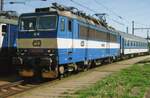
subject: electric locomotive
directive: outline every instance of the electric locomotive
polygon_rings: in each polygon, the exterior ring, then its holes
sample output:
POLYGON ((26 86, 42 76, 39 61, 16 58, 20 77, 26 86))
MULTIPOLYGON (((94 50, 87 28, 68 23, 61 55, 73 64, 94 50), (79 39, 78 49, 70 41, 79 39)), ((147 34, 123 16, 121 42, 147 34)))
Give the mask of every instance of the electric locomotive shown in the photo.
POLYGON ((34 13, 28 13, 22 14, 19 18, 19 29, 17 41, 17 52, 18 56, 15 61, 16 61, 18 72, 20 76, 24 77, 28 77, 41 76, 44 78, 55 78, 62 74, 66 72, 73 71, 77 71, 81 69, 90 68, 92 64, 94 66, 99 64, 105 61, 115 60, 116 58, 120 56, 120 38, 119 33, 112 29, 108 28, 107 24, 99 19, 94 18, 91 16, 89 16, 82 12, 78 10, 74 11, 74 7, 67 7, 53 3, 53 7, 41 8, 37 8, 34 13))
POLYGON ((2 11, 4 12, 0 12, 0 73, 7 74, 11 72, 14 72, 15 70, 15 66, 13 64, 12 60, 13 58, 16 54, 16 41, 18 26, 18 20, 17 22, 18 16, 17 18, 16 12, 12 11, 2 11))

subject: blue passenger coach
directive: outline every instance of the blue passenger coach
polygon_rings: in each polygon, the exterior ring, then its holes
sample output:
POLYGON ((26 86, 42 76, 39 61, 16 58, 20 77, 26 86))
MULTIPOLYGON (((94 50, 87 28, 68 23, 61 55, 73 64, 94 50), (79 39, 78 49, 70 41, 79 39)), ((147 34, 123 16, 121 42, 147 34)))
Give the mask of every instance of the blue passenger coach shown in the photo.
POLYGON ((15 71, 15 69, 12 63, 13 63, 12 60, 12 59, 16 54, 16 41, 18 26, 17 18, 16 16, 14 17, 9 17, 9 16, 8 12, 1 12, 0 15, 0 73, 10 73, 11 71, 15 71))
POLYGON ((98 19, 88 16, 83 13, 79 11, 75 12, 71 11, 69 7, 63 7, 54 3, 53 7, 43 8, 36 9, 36 12, 32 13, 26 13, 21 15, 19 19, 19 29, 17 42, 18 54, 18 58, 16 61, 18 64, 18 71, 20 76, 27 77, 32 77, 38 75, 42 76, 44 78, 53 78, 58 76, 58 74, 62 74, 68 71, 78 70, 84 68, 91 67, 88 65, 95 65, 99 64, 105 60, 116 59, 120 54, 120 38, 118 33, 111 29, 107 28, 107 24, 98 19))
POLYGON ((121 55, 125 57, 125 58, 129 57, 133 57, 135 55, 141 55, 145 54, 149 52, 148 44, 148 40, 144 38, 130 34, 125 33, 123 32, 119 32, 120 37, 121 35, 120 43, 121 41, 120 45, 121 43, 120 47, 121 45, 120 51, 121 49, 121 55))

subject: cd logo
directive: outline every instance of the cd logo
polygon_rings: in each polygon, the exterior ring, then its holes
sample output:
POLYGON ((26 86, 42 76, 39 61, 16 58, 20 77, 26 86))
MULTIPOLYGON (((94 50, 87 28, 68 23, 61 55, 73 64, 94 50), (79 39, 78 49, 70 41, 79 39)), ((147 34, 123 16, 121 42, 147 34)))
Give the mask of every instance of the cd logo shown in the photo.
POLYGON ((41 45, 41 40, 33 40, 32 45, 35 47, 40 47, 41 45))

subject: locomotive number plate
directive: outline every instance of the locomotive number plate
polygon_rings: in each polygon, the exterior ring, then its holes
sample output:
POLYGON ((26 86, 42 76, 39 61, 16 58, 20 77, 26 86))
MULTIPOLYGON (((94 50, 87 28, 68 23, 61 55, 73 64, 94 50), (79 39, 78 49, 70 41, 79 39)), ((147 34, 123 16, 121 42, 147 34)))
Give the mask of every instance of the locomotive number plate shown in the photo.
POLYGON ((40 47, 42 43, 41 44, 41 40, 33 40, 32 45, 35 47, 40 47))

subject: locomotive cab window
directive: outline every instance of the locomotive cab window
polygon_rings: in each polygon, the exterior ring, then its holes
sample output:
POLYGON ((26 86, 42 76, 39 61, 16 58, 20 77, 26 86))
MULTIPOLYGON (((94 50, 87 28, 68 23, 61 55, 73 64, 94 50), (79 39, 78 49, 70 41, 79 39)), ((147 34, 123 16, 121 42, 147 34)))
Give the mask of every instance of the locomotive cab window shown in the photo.
POLYGON ((68 31, 71 32, 72 32, 73 27, 72 26, 72 20, 68 20, 68 31))
POLYGON ((60 25, 61 31, 65 31, 65 19, 63 17, 61 20, 61 24, 60 25))
POLYGON ((2 25, 2 35, 4 36, 7 32, 7 25, 2 25))

